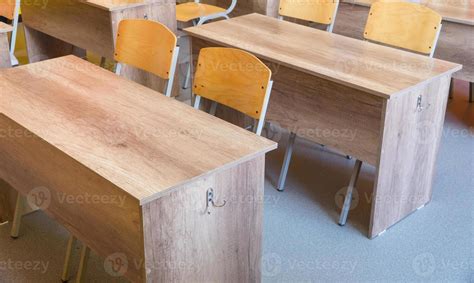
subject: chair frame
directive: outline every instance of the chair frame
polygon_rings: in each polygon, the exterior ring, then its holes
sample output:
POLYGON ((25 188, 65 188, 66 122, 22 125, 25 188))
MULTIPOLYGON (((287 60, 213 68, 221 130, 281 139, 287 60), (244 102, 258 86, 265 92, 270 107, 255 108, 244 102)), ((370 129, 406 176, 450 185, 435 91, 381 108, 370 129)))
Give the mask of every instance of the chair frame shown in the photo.
POLYGON ((20 10, 21 0, 15 0, 15 4, 13 14, 13 18, 9 20, 13 21, 12 22, 13 31, 12 29, 10 40, 10 45, 9 50, 10 54, 11 66, 16 66, 20 63, 14 54, 16 46, 16 42, 18 30, 19 20, 19 14, 20 10))
MULTIPOLYGON (((262 110, 258 119, 258 124, 257 122, 254 126, 254 131, 257 135, 261 136, 262 131, 265 124, 265 119, 268 107, 270 97, 273 85, 273 80, 269 80, 264 98, 262 110)), ((200 110, 201 96, 198 95, 192 94, 195 95, 194 108, 200 110)), ((214 115, 215 115, 218 103, 214 101, 210 100, 212 103, 211 108, 209 114, 214 115)))

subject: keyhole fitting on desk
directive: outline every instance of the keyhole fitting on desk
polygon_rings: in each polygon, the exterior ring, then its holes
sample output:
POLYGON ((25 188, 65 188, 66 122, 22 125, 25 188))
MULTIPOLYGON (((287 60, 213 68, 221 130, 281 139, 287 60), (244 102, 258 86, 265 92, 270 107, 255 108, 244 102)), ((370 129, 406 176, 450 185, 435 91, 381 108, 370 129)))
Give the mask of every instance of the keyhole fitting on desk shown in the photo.
POLYGON ((215 197, 214 190, 211 188, 210 187, 207 191, 206 196, 206 211, 209 216, 211 213, 211 206, 216 208, 220 208, 225 206, 226 204, 226 200, 224 200, 222 204, 216 204, 214 199, 215 197))

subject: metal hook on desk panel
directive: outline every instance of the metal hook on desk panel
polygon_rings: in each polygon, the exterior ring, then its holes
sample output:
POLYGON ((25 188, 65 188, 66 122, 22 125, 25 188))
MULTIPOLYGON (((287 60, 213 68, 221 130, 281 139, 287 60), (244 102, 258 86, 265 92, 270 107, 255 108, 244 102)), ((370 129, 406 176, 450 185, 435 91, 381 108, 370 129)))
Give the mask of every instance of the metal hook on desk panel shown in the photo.
POLYGON ((222 204, 216 204, 214 198, 215 197, 214 190, 211 188, 209 188, 206 195, 207 195, 206 202, 206 210, 207 214, 211 214, 210 209, 211 205, 218 208, 223 207, 227 204, 226 200, 224 200, 222 204))

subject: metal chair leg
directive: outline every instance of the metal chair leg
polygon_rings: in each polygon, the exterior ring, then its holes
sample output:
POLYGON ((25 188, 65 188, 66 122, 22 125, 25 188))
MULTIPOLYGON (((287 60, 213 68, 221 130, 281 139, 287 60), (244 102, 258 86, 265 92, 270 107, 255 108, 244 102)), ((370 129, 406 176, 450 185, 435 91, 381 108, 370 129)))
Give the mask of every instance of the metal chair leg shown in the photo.
POLYGON ((70 235, 67 246, 66 254, 63 268, 63 272, 61 277, 61 281, 63 282, 67 282, 69 279, 69 271, 70 267, 71 259, 72 252, 76 242, 76 238, 72 235, 70 235))
POLYGON ((191 73, 191 64, 193 63, 189 62, 188 65, 188 66, 185 78, 184 80, 183 89, 187 89, 189 88, 191 73))
POLYGON ((453 98, 454 88, 454 80, 455 79, 451 78, 449 90, 449 99, 452 99, 453 98))
POLYGON ((469 85, 469 103, 472 103, 474 100, 474 82, 470 82, 469 85))
POLYGON ((352 196, 353 190, 357 182, 359 175, 362 163, 362 161, 358 160, 356 160, 353 170, 351 178, 345 197, 344 202, 340 216, 339 221, 339 225, 343 227, 346 223, 352 200, 352 196))
POLYGON ((15 239, 18 238, 20 228, 21 224, 21 221, 23 214, 25 203, 25 197, 18 193, 14 215, 11 232, 11 237, 15 239))
POLYGON ((283 163, 281 170, 277 187, 278 191, 283 191, 284 189, 285 184, 291 158, 293 149, 294 142, 296 137, 296 133, 290 133, 289 141, 287 146, 285 155, 283 163))
POLYGON ((80 262, 76 280, 77 283, 81 283, 86 281, 84 281, 85 273, 87 268, 87 264, 90 252, 90 248, 83 244, 83 246, 81 250, 80 262))

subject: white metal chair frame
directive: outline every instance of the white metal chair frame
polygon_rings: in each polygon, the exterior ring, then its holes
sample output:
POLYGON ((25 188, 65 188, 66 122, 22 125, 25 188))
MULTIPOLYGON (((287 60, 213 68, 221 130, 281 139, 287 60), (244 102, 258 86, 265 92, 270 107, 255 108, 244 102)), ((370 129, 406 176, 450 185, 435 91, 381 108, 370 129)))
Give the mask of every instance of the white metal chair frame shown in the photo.
POLYGON ((9 50, 10 50, 11 65, 16 67, 19 63, 19 62, 15 55, 14 55, 16 44, 17 35, 19 22, 19 16, 21 0, 15 0, 15 4, 14 13, 12 21, 12 26, 13 28, 10 39, 10 46, 9 50))
MULTIPOLYGON (((253 131, 258 135, 261 136, 262 131, 265 124, 265 118, 267 111, 268 106, 271 92, 273 86, 273 82, 271 79, 268 83, 264 99, 263 104, 262 110, 259 117, 258 122, 255 123, 253 131)), ((201 97, 202 96, 196 95, 195 94, 194 108, 196 109, 200 109, 201 97)), ((211 107, 209 113, 210 114, 214 116, 215 115, 218 103, 214 101, 212 101, 211 107)))
MULTIPOLYGON (((221 18, 229 19, 229 14, 233 11, 236 6, 237 2, 237 0, 232 0, 231 4, 230 5, 226 10, 225 12, 213 14, 206 16, 201 17, 197 20, 192 20, 193 26, 198 26, 203 24, 208 21, 216 19, 221 18)), ((191 55, 187 70, 183 85, 183 89, 187 89, 189 86, 190 79, 191 77, 192 57, 191 55)), ((197 3, 200 3, 200 0, 196 0, 193 2, 197 3)), ((184 35, 180 37, 182 37, 186 36, 187 37, 189 35, 184 35)))
MULTIPOLYGON (((164 92, 167 97, 171 97, 174 81, 179 52, 179 46, 176 46, 173 51, 173 55, 171 64, 169 72, 169 79, 167 80, 164 92)), ((121 74, 123 64, 119 62, 116 65, 115 73, 120 76, 121 74)))

